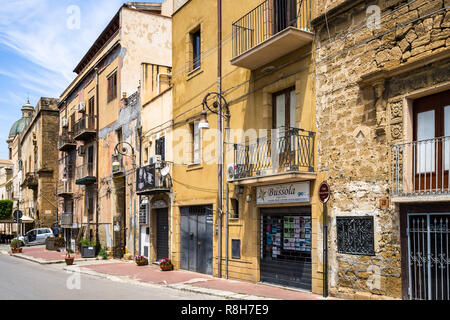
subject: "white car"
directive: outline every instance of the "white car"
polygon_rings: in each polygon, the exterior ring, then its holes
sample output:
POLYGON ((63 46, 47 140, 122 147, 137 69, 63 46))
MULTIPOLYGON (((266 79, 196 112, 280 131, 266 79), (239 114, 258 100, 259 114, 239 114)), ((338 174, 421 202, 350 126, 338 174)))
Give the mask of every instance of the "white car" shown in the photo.
POLYGON ((32 245, 45 244, 47 237, 54 237, 54 235, 51 229, 49 228, 36 228, 38 229, 33 229, 29 231, 23 236, 19 236, 18 239, 20 241, 25 245, 32 245))

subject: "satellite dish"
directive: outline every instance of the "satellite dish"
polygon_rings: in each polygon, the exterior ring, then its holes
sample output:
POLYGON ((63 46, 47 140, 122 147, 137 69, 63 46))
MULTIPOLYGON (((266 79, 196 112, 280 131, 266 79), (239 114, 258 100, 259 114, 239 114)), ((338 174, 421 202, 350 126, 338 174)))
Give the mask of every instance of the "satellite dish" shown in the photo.
POLYGON ((160 172, 163 177, 167 176, 168 175, 170 171, 169 167, 166 166, 165 168, 164 166, 163 170, 162 168, 160 172))

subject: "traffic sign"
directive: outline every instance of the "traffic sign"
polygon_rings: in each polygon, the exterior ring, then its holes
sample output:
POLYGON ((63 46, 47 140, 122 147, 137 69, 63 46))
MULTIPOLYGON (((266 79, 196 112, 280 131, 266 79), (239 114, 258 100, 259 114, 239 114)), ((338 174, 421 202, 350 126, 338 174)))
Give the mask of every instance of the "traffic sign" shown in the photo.
POLYGON ((13 213, 14 220, 16 221, 22 218, 23 214, 22 211, 18 210, 15 210, 13 213))
POLYGON ((330 187, 326 182, 322 182, 320 186, 319 185, 319 189, 318 196, 319 194, 319 199, 322 203, 326 203, 329 199, 331 192, 330 187))

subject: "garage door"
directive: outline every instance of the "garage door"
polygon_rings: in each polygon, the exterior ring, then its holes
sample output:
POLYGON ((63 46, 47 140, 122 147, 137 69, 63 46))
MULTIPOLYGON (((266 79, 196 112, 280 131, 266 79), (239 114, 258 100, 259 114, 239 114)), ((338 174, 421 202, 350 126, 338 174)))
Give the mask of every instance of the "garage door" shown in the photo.
POLYGON ((311 273, 312 268, 311 261, 311 211, 310 207, 300 207, 296 208, 279 208, 261 209, 261 264, 260 273, 261 281, 271 283, 287 286, 295 287, 310 291, 311 289, 311 273))

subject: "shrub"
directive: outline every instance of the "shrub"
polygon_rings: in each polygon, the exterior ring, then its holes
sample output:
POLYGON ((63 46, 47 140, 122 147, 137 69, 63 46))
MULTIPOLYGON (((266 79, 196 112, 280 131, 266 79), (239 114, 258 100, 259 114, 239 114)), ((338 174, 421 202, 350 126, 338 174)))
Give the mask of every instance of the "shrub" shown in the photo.
POLYGON ((0 200, 0 220, 4 220, 11 219, 12 215, 13 207, 13 201, 11 200, 0 200))
POLYGON ((96 244, 96 242, 94 241, 90 242, 87 238, 82 238, 84 239, 80 240, 80 245, 83 246, 95 246, 96 244))
POLYGON ((57 237, 59 238, 55 238, 55 248, 64 248, 66 245, 65 239, 62 237, 57 237))
POLYGON ((107 250, 106 248, 101 248, 99 251, 98 256, 102 257, 103 260, 107 260, 108 259, 108 255, 107 250))
POLYGON ((20 248, 21 244, 21 241, 17 239, 13 239, 10 244, 10 247, 15 249, 20 248))

